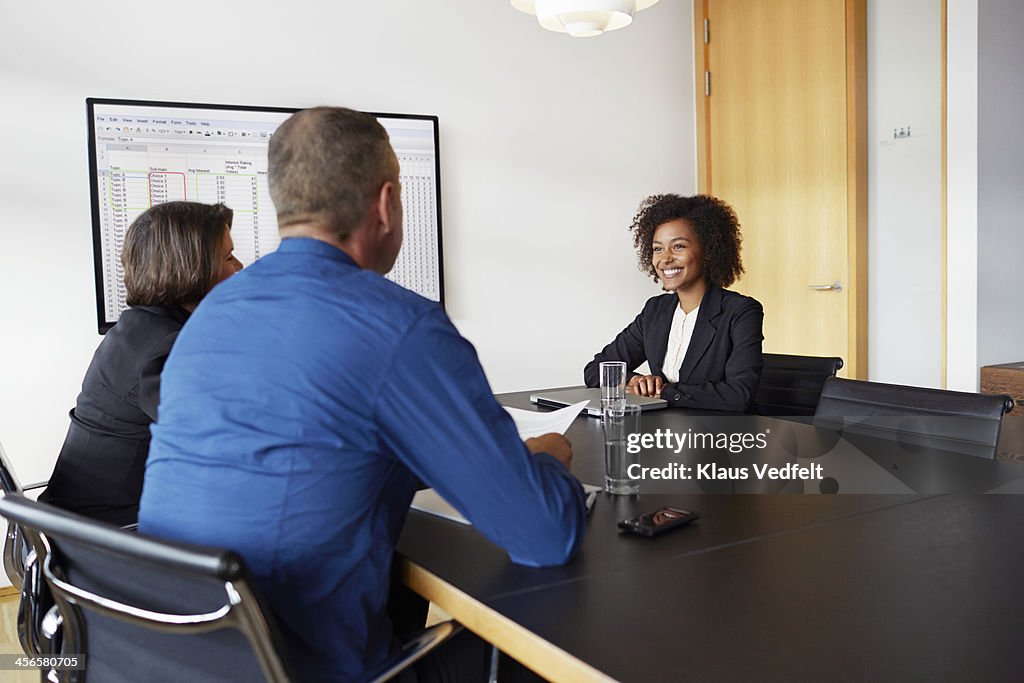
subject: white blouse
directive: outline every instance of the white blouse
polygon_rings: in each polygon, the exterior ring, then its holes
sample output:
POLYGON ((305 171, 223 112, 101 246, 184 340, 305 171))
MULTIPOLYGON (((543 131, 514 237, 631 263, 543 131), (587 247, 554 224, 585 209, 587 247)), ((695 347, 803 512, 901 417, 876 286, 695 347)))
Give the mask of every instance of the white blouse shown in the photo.
POLYGON ((662 371, 668 382, 675 383, 679 381, 679 371, 692 337, 699 310, 699 306, 688 313, 684 312, 680 305, 675 309, 667 344, 665 358, 662 371))

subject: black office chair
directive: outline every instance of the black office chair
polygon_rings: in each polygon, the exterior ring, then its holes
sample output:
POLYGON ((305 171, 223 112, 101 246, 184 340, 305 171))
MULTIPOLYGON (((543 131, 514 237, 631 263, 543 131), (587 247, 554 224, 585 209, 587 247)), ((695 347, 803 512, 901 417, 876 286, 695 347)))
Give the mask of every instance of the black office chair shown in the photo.
POLYGON ((822 357, 765 353, 764 365, 755 400, 757 414, 769 416, 811 416, 815 414, 825 379, 834 376, 843 366, 843 360, 838 357, 822 357))
MULTIPOLYGON (((134 533, 13 494, 0 501, 0 514, 30 532, 41 569, 63 619, 62 654, 84 654, 85 670, 63 672, 65 683, 161 681, 209 683, 264 681, 279 683, 298 680, 291 672, 284 645, 269 614, 260 602, 242 558, 230 551, 162 540, 134 533)), ((457 630, 451 621, 430 628, 380 671, 374 681, 389 680, 457 630)))
MULTIPOLYGON (((36 555, 31 541, 32 531, 23 529, 16 523, 9 521, 3 551, 3 565, 8 578, 14 587, 21 592, 17 622, 17 630, 20 644, 26 654, 34 656, 45 655, 51 651, 52 645, 47 640, 43 623, 48 609, 53 603, 35 559, 36 555)), ((0 445, 0 488, 5 496, 22 494, 26 491, 44 488, 48 482, 42 482, 22 487, 1 443, 0 445)))
POLYGON ((836 378, 829 378, 825 382, 814 420, 817 425, 850 433, 897 440, 904 444, 967 454, 991 459, 995 457, 1003 414, 1012 410, 1013 400, 1009 396, 969 393, 836 378))

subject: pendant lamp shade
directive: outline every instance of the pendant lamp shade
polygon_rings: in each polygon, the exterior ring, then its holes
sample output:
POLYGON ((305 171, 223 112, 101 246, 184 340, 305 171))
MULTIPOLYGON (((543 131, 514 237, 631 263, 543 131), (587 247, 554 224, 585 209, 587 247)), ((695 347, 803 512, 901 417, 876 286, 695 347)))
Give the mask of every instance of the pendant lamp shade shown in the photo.
POLYGON ((607 31, 619 29, 632 23, 634 13, 654 5, 659 0, 511 0, 512 7, 526 13, 536 15, 539 23, 543 28, 553 31, 567 33, 574 37, 592 37, 607 31))

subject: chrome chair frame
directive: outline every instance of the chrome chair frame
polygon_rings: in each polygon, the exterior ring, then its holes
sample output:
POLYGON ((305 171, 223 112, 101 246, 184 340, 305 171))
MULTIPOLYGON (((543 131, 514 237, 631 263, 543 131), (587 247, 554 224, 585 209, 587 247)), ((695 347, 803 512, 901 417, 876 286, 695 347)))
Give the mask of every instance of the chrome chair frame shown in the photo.
MULTIPOLYGON (((10 521, 7 528, 3 551, 3 562, 5 573, 12 584, 21 594, 17 619, 17 630, 20 645, 25 653, 32 656, 42 656, 50 653, 54 645, 46 639, 42 626, 49 600, 46 596, 45 582, 40 573, 33 544, 19 524, 10 521)), ((0 489, 5 495, 22 495, 27 491, 44 488, 48 482, 33 483, 26 487, 22 486, 4 449, 0 443, 0 489)))

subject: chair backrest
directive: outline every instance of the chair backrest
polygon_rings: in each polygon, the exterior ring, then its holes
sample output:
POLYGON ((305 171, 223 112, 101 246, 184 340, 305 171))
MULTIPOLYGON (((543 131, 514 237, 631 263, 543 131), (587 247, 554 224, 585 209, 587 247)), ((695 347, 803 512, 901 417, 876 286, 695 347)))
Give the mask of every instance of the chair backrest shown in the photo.
MULTIPOLYGON (((27 545, 17 524, 9 521, 3 551, 3 560, 5 572, 14 587, 20 590, 24 579, 27 545)), ((4 495, 19 494, 23 493, 23 489, 1 443, 0 446, 0 488, 4 495)))
POLYGON ((73 672, 72 681, 183 681, 209 683, 216 681, 268 681, 275 683, 293 680, 284 656, 284 646, 267 611, 261 606, 241 557, 231 551, 160 540, 100 522, 13 494, 0 499, 0 514, 31 532, 40 566, 63 620, 62 653, 85 655, 85 671, 73 672))
POLYGON ((810 416, 815 414, 825 379, 835 376, 836 372, 843 367, 843 360, 838 357, 821 357, 765 353, 762 375, 755 400, 757 414, 772 416, 810 416))
POLYGON ((0 443, 0 489, 4 494, 13 493, 22 493, 22 488, 20 482, 17 477, 3 447, 2 443, 0 443))
POLYGON ((825 427, 896 440, 909 444, 992 459, 995 457, 1003 414, 1012 410, 1013 401, 1009 396, 969 393, 836 378, 830 378, 825 381, 814 422, 825 427))

